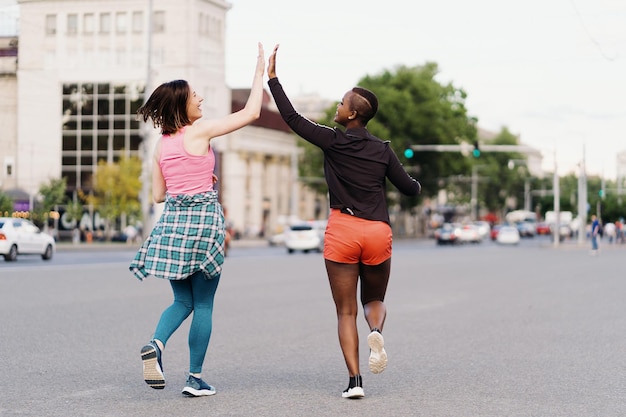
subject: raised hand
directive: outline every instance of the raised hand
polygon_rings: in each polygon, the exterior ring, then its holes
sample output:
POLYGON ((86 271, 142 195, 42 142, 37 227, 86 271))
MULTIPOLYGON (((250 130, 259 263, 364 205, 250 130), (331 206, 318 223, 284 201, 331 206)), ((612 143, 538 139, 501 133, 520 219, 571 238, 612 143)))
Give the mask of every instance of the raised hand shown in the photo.
POLYGON ((267 71, 269 79, 273 78, 276 78, 276 57, 279 46, 279 44, 276 44, 271 55, 270 56, 268 62, 268 67, 267 71))

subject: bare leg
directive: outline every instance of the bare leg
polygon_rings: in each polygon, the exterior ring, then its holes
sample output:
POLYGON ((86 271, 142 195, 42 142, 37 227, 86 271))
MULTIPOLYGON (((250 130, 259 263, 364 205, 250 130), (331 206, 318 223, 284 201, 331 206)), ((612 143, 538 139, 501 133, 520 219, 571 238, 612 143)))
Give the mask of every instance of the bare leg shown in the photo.
POLYGON ((359 364, 359 353, 358 348, 359 342, 356 321, 358 309, 356 292, 359 274, 359 264, 346 264, 325 260, 326 267, 332 294, 336 307, 338 322, 338 332, 340 345, 343 353, 345 362, 350 376, 360 375, 359 364))
POLYGON ((369 326, 370 330, 375 329, 379 329, 382 333, 386 317, 386 307, 383 301, 385 296, 390 274, 391 257, 385 261, 378 265, 373 266, 360 264, 361 288, 361 301, 363 305, 365 318, 369 326))
POLYGON ((382 331, 386 316, 386 308, 383 301, 385 296, 390 273, 390 265, 391 259, 387 260, 378 265, 373 266, 361 265, 360 271, 361 281, 361 301, 364 307, 364 314, 371 331, 367 339, 370 348, 369 365, 370 371, 376 374, 384 371, 387 365, 387 356, 384 346, 384 340, 382 336, 382 331))

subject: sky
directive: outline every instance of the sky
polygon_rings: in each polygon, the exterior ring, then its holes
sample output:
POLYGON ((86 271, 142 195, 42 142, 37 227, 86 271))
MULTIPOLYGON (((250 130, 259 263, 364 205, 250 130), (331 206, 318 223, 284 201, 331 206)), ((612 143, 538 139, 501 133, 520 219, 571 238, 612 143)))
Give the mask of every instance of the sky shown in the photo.
MULTIPOLYGON (((226 81, 231 88, 250 87, 256 59, 257 42, 262 42, 268 57, 275 43, 280 45, 276 72, 289 95, 318 94, 324 99, 338 100, 365 75, 375 76, 386 70, 392 71, 400 65, 415 66, 434 61, 440 70, 436 80, 466 90, 468 115, 477 118, 479 127, 498 133, 504 126, 520 137, 522 143, 540 150, 544 157, 544 169, 553 172, 556 164, 559 174, 575 172, 584 158, 587 174, 613 179, 617 176, 616 154, 626 150, 626 0, 528 0, 521 2, 494 0, 390 0, 383 2, 376 0, 343 1, 339 0, 318 0, 307 2, 288 0, 230 0, 231 7, 226 20, 226 81)), ((12 13, 17 13, 16 0, 0 0, 0 36, 11 30, 12 13)))
POLYGON ((288 95, 318 94, 325 99, 338 100, 365 75, 373 76, 401 65, 416 66, 434 61, 439 67, 438 82, 461 88, 468 94, 466 105, 469 115, 477 118, 479 127, 495 132, 505 127, 520 137, 522 143, 540 150, 544 158, 544 169, 564 175, 576 171, 584 158, 587 174, 615 180, 617 173, 616 154, 626 150, 626 0, 528 0, 521 2, 494 0, 381 1, 369 0, 350 1, 324 0, 303 3, 290 0, 231 0, 226 25, 226 79, 231 88, 243 88, 250 85, 255 62, 257 42, 263 42, 267 57, 275 44, 280 44, 277 66, 277 74, 288 95))

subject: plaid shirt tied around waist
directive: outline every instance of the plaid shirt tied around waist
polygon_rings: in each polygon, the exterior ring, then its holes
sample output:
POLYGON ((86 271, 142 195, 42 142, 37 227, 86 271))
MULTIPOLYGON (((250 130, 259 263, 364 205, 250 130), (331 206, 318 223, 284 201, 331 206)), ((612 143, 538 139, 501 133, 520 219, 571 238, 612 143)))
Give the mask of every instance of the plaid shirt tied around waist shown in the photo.
POLYGON ((201 270, 207 279, 220 276, 224 259, 224 247, 225 231, 223 211, 218 201, 217 190, 200 194, 171 196, 167 195, 163 213, 149 236, 138 251, 128 269, 141 281, 151 275, 160 278, 175 280, 182 280, 201 270))

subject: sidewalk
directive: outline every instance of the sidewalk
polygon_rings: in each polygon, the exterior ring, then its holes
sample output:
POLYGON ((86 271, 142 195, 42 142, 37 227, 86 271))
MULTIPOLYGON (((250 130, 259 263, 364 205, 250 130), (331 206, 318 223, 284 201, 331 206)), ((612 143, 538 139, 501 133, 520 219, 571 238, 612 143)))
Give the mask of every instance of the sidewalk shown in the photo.
MULTIPOLYGON (((138 249, 140 245, 139 243, 128 244, 124 242, 94 242, 90 243, 82 242, 75 244, 69 241, 65 241, 56 243, 56 250, 65 252, 76 251, 88 251, 117 250, 138 249)), ((243 248, 264 247, 269 245, 266 239, 256 238, 246 238, 246 239, 231 240, 231 248, 243 248)))

